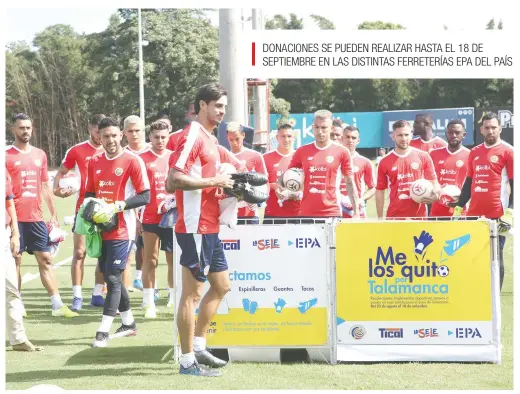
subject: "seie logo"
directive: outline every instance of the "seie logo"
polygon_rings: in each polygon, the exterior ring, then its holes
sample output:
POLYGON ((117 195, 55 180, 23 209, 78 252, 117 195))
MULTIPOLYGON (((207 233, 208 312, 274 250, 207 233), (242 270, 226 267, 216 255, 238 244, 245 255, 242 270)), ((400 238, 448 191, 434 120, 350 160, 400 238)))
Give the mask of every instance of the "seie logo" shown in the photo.
POLYGON ((317 238, 311 239, 313 238, 295 238, 297 239, 293 242, 294 241, 288 241, 288 246, 295 245, 297 249, 298 248, 315 248, 313 247, 321 248, 321 246, 318 241, 317 238))
POLYGON ((354 339, 359 340, 363 338, 366 333, 366 329, 363 326, 359 325, 357 326, 353 326, 350 331, 350 334, 354 339))
POLYGON ((435 328, 429 328, 425 329, 424 328, 420 329, 415 329, 414 331, 414 335, 416 335, 420 338, 425 338, 436 337, 440 336, 438 334, 438 330, 435 328))
POLYGON ((253 246, 257 246, 259 251, 260 250, 271 249, 276 249, 280 248, 279 240, 277 239, 262 239, 257 241, 253 241, 253 246))
POLYGON ((221 240, 220 242, 223 250, 240 250, 240 240, 238 239, 229 239, 227 240, 221 240))
POLYGON ((379 328, 379 333, 380 331, 381 338, 392 339, 403 338, 403 329, 401 328, 379 328))
POLYGON ((458 339, 465 339, 482 338, 482 337, 478 329, 479 328, 456 328, 454 333, 453 331, 448 330, 448 336, 454 335, 458 339))

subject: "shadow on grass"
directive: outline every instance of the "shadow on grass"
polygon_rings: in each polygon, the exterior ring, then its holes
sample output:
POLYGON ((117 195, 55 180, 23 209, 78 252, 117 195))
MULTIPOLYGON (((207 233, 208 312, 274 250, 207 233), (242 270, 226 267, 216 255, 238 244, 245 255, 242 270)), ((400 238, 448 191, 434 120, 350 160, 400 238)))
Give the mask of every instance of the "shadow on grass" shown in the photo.
MULTIPOLYGON (((10 373, 6 373, 6 383, 19 383, 48 381, 58 380, 75 379, 83 377, 93 377, 97 378, 102 377, 109 379, 113 376, 129 376, 129 378, 134 378, 140 376, 146 376, 149 374, 145 371, 141 371, 137 368, 107 368, 98 366, 93 369, 77 370, 79 369, 69 370, 43 370, 22 372, 10 373)), ((89 389, 85 387, 81 389, 89 389)))
POLYGON ((66 361, 65 366, 92 365, 102 365, 107 364, 111 365, 135 363, 137 360, 139 364, 155 364, 172 362, 172 355, 173 357, 172 347, 167 345, 163 346, 131 346, 117 347, 116 342, 125 338, 111 340, 108 348, 92 348, 86 349, 75 354, 66 361), (136 354, 139 357, 136 359, 136 354))

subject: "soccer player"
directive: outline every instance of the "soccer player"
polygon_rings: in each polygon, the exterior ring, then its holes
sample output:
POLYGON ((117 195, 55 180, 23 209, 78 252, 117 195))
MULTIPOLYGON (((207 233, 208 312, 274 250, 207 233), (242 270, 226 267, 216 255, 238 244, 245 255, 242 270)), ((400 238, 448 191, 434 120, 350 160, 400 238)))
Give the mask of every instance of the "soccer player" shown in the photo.
POLYGON ((126 287, 122 281, 122 274, 125 269, 129 252, 135 238, 135 209, 150 203, 150 186, 143 161, 136 155, 121 146, 122 133, 116 120, 106 117, 99 122, 99 132, 105 152, 91 158, 88 168, 85 192, 85 198, 93 197, 104 200, 107 204, 105 208, 94 214, 93 218, 96 223, 107 223, 117 214, 117 226, 112 231, 102 231, 102 253, 98 261, 100 269, 103 274, 108 287, 101 324, 97 332, 93 347, 106 347, 109 339, 109 331, 117 311, 121 313, 122 325, 116 331, 116 336, 123 336, 136 335, 137 330, 130 306, 130 302, 126 287))
POLYGON ((474 216, 479 217, 484 216, 489 219, 498 220, 499 239, 500 289, 502 289, 504 274, 503 252, 506 240, 505 236, 512 226, 514 201, 513 195, 514 187, 513 183, 514 151, 512 146, 501 140, 501 127, 497 114, 489 112, 485 114, 482 119, 480 130, 485 142, 471 149, 468 160, 468 169, 466 178, 463 185, 460 197, 455 209, 454 216, 460 216, 464 206, 469 200, 469 207, 467 213, 468 217, 474 216), (508 184, 511 188, 508 194, 508 184))
POLYGON ((413 126, 415 138, 410 141, 410 146, 426 152, 430 152, 433 149, 439 148, 447 146, 447 142, 441 138, 437 136, 433 137, 433 119, 431 115, 427 114, 417 114, 413 126))
MULTIPOLYGON (((248 171, 252 171, 268 175, 262 155, 258 152, 248 148, 244 147, 245 134, 238 122, 230 122, 227 126, 227 138, 230 145, 231 151, 236 157, 239 160, 244 164, 248 171)), ((259 224, 258 205, 252 204, 247 204, 246 206, 238 209, 238 220, 237 224, 259 224)))
MULTIPOLYGON (((50 188, 48 184, 47 156, 44 151, 30 145, 29 141, 32 135, 32 121, 26 114, 19 114, 14 117, 12 129, 15 139, 14 145, 6 149, 6 169, 11 179, 13 188, 15 205, 20 236, 20 250, 16 257, 16 267, 18 278, 18 289, 21 289, 20 265, 24 251, 34 255, 38 263, 41 281, 50 296, 52 307, 52 316, 75 317, 79 314, 72 311, 62 302, 53 268, 49 245, 49 236, 46 224, 43 219, 41 197, 44 199, 51 215, 51 223, 55 226, 59 226, 58 220, 50 188)), ((22 314, 26 315, 24 309, 22 314)))
MULTIPOLYGON (((99 136, 98 127, 99 121, 106 116, 102 114, 96 114, 91 117, 88 125, 89 139, 74 146, 67 151, 60 167, 54 179, 53 190, 55 196, 62 198, 67 198, 75 192, 59 188, 59 181, 72 169, 74 169, 74 173, 80 184, 80 189, 77 195, 77 200, 75 210, 75 216, 84 200, 85 185, 88 163, 91 157, 103 151, 103 148, 99 136)), ((73 236, 74 248, 71 266, 71 271, 73 298, 71 310, 79 312, 82 308, 83 299, 82 294, 82 285, 84 273, 84 263, 86 256, 86 250, 85 235, 75 234, 76 215, 72 230, 73 236)), ((100 272, 98 267, 96 267, 95 278, 95 285, 91 299, 91 305, 101 307, 105 304, 102 294, 103 287, 105 282, 103 276, 100 272)))
MULTIPOLYGON (((446 138, 448 142, 448 147, 433 149, 430 153, 439 183, 441 187, 448 185, 454 185, 461 189, 467 174, 468 166, 468 159, 470 150, 461 145, 466 133, 464 123, 460 120, 451 120, 448 124, 446 130, 446 138)), ((430 214, 431 217, 448 217, 452 216, 455 208, 444 205, 439 201, 432 204, 432 208, 430 214)))
POLYGON ((276 137, 278 144, 277 149, 264 154, 263 157, 268 174, 270 189, 270 194, 266 204, 263 223, 267 223, 265 219, 298 217, 300 208, 301 200, 295 193, 288 196, 281 194, 283 189, 278 182, 279 177, 287 170, 295 151, 293 146, 295 138, 295 132, 291 125, 287 124, 282 124, 278 129, 276 137))
POLYGON ((41 347, 34 346, 29 340, 25 331, 22 314, 22 307, 21 300, 18 288, 18 281, 16 268, 16 264, 14 258, 19 252, 20 246, 20 236, 11 181, 7 172, 5 185, 6 191, 6 199, 5 240, 3 257, 2 259, 5 267, 6 283, 6 313, 7 331, 10 345, 14 351, 42 351, 41 347))
POLYGON ((159 227, 162 215, 158 210, 160 204, 170 197, 165 191, 165 184, 169 169, 168 161, 172 152, 165 148, 168 141, 168 124, 162 121, 156 121, 150 125, 150 133, 151 149, 139 155, 145 164, 148 178, 150 180, 151 192, 150 201, 141 212, 141 219, 143 230, 142 236, 144 241, 143 280, 143 305, 145 309, 145 318, 156 318, 156 312, 154 297, 154 292, 156 281, 156 269, 158 264, 159 246, 165 252, 168 269, 169 305, 173 306, 173 229, 159 227))
POLYGON ((217 144, 210 131, 222 121, 227 103, 227 91, 220 85, 212 83, 202 87, 197 94, 195 102, 196 120, 192 122, 179 141, 178 149, 172 154, 170 161, 173 165, 170 170, 167 181, 167 191, 176 193, 178 216, 175 229, 176 239, 181 250, 180 263, 182 267, 182 290, 177 321, 182 351, 180 373, 199 376, 221 376, 220 372, 200 366, 221 367, 227 363, 217 358, 206 350, 206 332, 223 298, 230 289, 230 282, 227 263, 218 235, 220 228, 219 220, 220 212, 217 194, 218 188, 231 188, 234 183, 229 174, 218 174, 217 167, 220 163, 217 144), (210 284, 210 289, 200 301, 206 279, 210 284), (195 329, 195 308, 200 299, 198 319, 195 329))
POLYGON ((376 203, 377 217, 382 220, 383 214, 385 190, 390 186, 390 199, 386 218, 405 218, 426 217, 427 213, 425 204, 437 201, 439 196, 440 188, 431 158, 428 153, 414 148, 410 146, 412 135, 411 127, 407 121, 399 120, 393 124, 392 138, 395 143, 395 148, 382 159, 378 167, 376 191, 376 203), (434 184, 434 190, 431 196, 422 204, 416 203, 410 196, 410 185, 415 181, 423 178, 430 181, 434 184))
POLYGON ((288 168, 301 168, 304 172, 304 184, 303 197, 301 202, 299 216, 309 218, 341 217, 341 203, 340 184, 342 175, 349 195, 355 196, 354 201, 353 217, 359 217, 359 211, 358 196, 352 171, 352 159, 350 153, 344 146, 334 143, 330 139, 333 121, 331 112, 327 110, 320 110, 314 113, 313 130, 315 142, 299 147, 294 154, 288 168))
MULTIPOLYGON (((139 215, 136 215, 137 219, 136 226, 136 235, 135 243, 128 257, 128 262, 123 277, 123 282, 129 291, 133 292, 135 288, 141 290, 143 289, 142 275, 143 249, 142 228, 141 223, 139 220, 139 215), (131 266, 134 261, 136 264, 136 269, 134 274, 133 287, 130 286, 131 280, 131 266)), ((124 148, 137 155, 139 155, 150 149, 150 144, 146 143, 145 132, 145 127, 141 118, 135 115, 132 115, 125 118, 123 129, 128 145, 124 148)))
MULTIPOLYGON (((366 202, 375 195, 375 186, 373 166, 369 159, 359 154, 356 150, 356 148, 360 142, 360 134, 358 128, 355 126, 348 126, 343 130, 343 134, 341 142, 349 151, 351 155, 353 165, 352 169, 360 203, 360 218, 366 218, 366 202)), ((351 218, 352 206, 346 206, 342 211, 344 218, 351 218)), ((345 183, 342 181, 340 189, 342 195, 348 196, 345 183)))
POLYGON ((342 143, 342 139, 343 129, 341 120, 336 118, 337 119, 333 119, 333 124, 330 136, 331 141, 340 144, 342 143))

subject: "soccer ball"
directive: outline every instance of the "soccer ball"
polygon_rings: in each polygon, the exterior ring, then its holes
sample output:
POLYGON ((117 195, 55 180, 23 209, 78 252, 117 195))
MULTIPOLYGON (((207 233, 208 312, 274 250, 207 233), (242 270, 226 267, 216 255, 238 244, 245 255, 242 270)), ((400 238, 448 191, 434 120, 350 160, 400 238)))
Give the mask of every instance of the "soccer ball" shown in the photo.
POLYGON ((230 163, 221 163, 219 167, 219 173, 222 174, 226 174, 230 175, 234 173, 236 173, 236 168, 230 163))
POLYGON ((302 170, 297 168, 291 168, 284 172, 282 177, 282 181, 283 187, 292 192, 298 192, 302 191, 304 183, 304 175, 302 170))
POLYGON ((433 184, 429 181, 425 179, 418 179, 411 184, 410 189, 410 196, 415 202, 419 203, 423 203, 424 199, 431 196, 433 192, 433 184))
POLYGON ((443 265, 439 267, 437 271, 439 276, 444 277, 448 276, 449 274, 449 270, 448 266, 444 265, 443 265))
POLYGON ((79 180, 75 177, 65 177, 60 179, 59 183, 59 187, 62 189, 67 189, 72 190, 77 193, 80 189, 80 184, 79 180))
POLYGON ((446 185, 441 189, 441 193, 439 201, 442 205, 447 206, 449 206, 450 203, 454 203, 458 202, 461 192, 461 191, 457 186, 453 185, 446 185))

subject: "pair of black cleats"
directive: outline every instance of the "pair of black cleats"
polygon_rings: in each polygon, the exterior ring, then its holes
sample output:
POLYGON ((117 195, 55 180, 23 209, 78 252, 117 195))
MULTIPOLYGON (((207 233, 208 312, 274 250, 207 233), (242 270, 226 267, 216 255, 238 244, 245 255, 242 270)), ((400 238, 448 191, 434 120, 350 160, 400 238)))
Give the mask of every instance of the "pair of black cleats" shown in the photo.
POLYGON ((268 179, 264 174, 255 172, 247 172, 243 173, 237 173, 231 174, 231 178, 234 182, 233 188, 225 188, 224 191, 229 197, 235 197, 240 201, 244 201, 250 204, 257 204, 265 202, 269 195, 265 191, 269 189, 263 188, 258 188, 268 183, 268 179))
POLYGON ((228 364, 223 360, 216 357, 212 354, 206 349, 203 350, 194 352, 195 356, 195 362, 186 368, 181 365, 179 370, 180 374, 187 375, 210 377, 215 377, 220 376, 223 374, 215 368, 221 368, 228 364))
POLYGON ((137 329, 135 321, 130 325, 123 324, 115 331, 114 335, 110 336, 107 332, 96 332, 96 338, 92 346, 95 347, 107 347, 109 339, 112 339, 122 337, 133 336, 137 335, 137 329))

